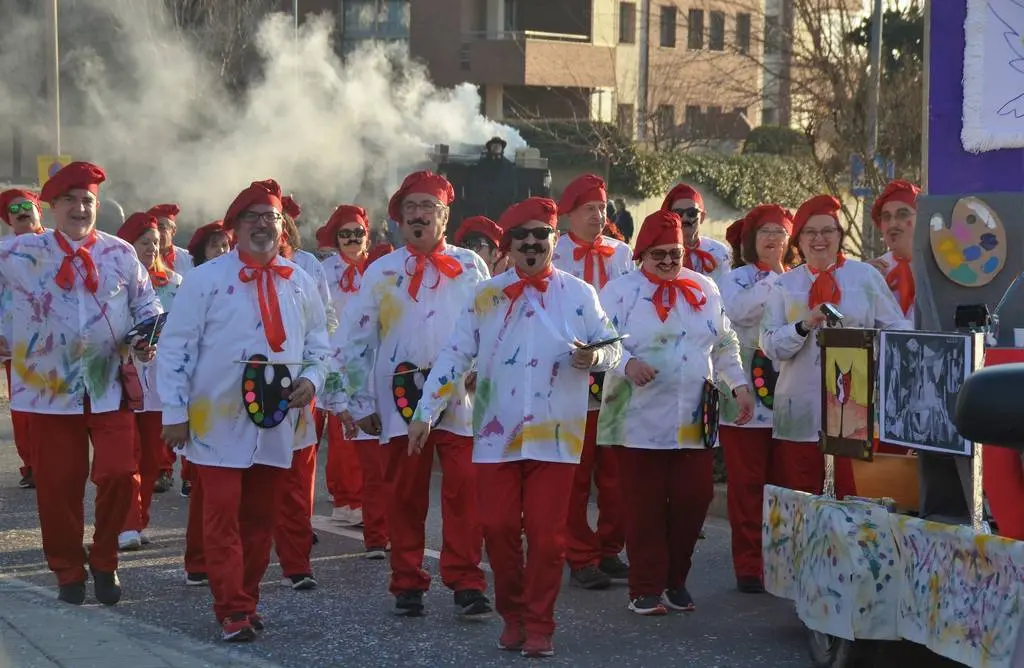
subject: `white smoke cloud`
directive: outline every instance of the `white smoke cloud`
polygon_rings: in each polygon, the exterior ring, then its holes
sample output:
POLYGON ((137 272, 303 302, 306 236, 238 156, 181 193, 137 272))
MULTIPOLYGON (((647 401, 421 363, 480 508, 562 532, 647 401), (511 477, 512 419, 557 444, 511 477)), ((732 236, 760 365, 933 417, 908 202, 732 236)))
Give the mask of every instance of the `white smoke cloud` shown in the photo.
MULTIPOLYGON (((160 2, 131 0, 65 0, 61 2, 61 48, 64 152, 103 165, 109 178, 105 193, 120 200, 128 212, 170 200, 182 206, 179 227, 191 227, 221 217, 233 197, 253 179, 275 178, 304 205, 305 236, 339 203, 352 201, 382 213, 388 195, 407 172, 423 166, 434 144, 451 144, 453 152, 476 151, 494 134, 508 141, 507 155, 526 145, 517 131, 482 117, 478 91, 468 83, 446 91, 433 86, 422 68, 409 62, 397 47, 371 46, 352 54, 343 65, 332 44, 333 16, 322 16, 303 23, 296 38, 292 16, 270 13, 258 25, 255 42, 263 72, 243 96, 230 92, 219 77, 218 64, 205 59, 188 36, 174 29, 160 2)), ((0 122, 19 126, 22 132, 41 138, 51 135, 45 105, 32 107, 18 91, 39 89, 45 79, 45 59, 23 49, 4 48, 0 56, 0 122)), ((45 45, 44 25, 39 17, 18 18, 5 32, 45 45)))

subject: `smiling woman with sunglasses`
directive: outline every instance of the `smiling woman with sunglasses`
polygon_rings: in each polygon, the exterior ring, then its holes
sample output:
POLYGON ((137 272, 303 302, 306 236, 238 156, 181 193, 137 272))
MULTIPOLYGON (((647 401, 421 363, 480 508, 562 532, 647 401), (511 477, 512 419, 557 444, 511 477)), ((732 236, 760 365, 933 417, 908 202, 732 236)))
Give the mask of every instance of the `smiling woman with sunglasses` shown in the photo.
POLYGON ((706 218, 706 211, 702 195, 693 187, 684 183, 679 183, 671 190, 663 201, 661 209, 675 213, 680 216, 684 235, 684 246, 686 250, 683 267, 709 277, 719 286, 729 270, 731 262, 731 252, 728 246, 719 241, 701 236, 700 229, 706 218))

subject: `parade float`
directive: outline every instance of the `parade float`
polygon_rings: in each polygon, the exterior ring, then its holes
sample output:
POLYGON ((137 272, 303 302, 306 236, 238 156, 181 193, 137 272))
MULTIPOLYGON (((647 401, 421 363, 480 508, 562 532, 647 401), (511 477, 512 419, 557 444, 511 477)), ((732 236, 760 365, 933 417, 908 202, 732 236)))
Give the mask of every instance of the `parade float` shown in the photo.
MULTIPOLYGON (((913 270, 917 286, 916 331, 873 331, 828 327, 818 333, 822 366, 822 448, 826 455, 825 495, 817 496, 773 486, 765 487, 763 541, 766 591, 794 602, 797 614, 808 630, 812 665, 839 668, 870 664, 873 653, 888 642, 911 641, 967 666, 1001 668, 1024 667, 1024 542, 992 534, 983 516, 983 455, 995 476, 1004 466, 1021 467, 1019 449, 1024 443, 1024 413, 1019 399, 1024 382, 1024 337, 1024 289, 1016 291, 1024 264, 1024 196, 1024 0, 944 0, 929 3, 926 19, 927 62, 924 179, 915 224, 913 270), (894 501, 902 490, 845 500, 834 499, 834 456, 852 457, 870 468, 875 435, 885 442, 910 447, 918 454, 923 492, 918 509, 894 501), (933 494, 953 492, 963 512, 926 511, 926 488, 933 494)), ((1024 506, 1023 484, 1009 496, 1003 488, 998 503, 1024 506)), ((1001 515, 990 489, 989 498, 997 524, 1001 515)))

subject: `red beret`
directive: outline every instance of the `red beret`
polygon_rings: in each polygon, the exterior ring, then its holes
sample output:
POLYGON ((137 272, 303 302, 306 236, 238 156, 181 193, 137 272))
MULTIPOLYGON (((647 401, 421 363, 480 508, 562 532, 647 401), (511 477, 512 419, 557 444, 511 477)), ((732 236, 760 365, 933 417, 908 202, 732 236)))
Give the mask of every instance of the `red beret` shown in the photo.
POLYGON ((336 248, 336 239, 332 239, 326 223, 316 230, 315 237, 318 248, 336 248))
MULTIPOLYGON (((368 214, 364 208, 352 205, 342 205, 338 206, 332 214, 325 225, 320 229, 324 231, 324 239, 327 243, 320 244, 325 247, 337 247, 337 234, 341 227, 348 223, 358 223, 369 233, 369 225, 368 214)), ((321 240, 318 235, 318 244, 321 240)))
POLYGON ((218 220, 197 228, 187 246, 187 249, 193 256, 197 254, 197 250, 203 246, 213 234, 222 233, 228 235, 229 243, 233 245, 233 235, 222 220, 218 220))
POLYGON ((302 209, 295 199, 290 196, 285 196, 281 198, 282 212, 289 216, 294 220, 298 219, 301 214, 302 209))
POLYGON ((133 244, 148 230, 158 230, 158 223, 156 217, 148 212, 137 212, 132 214, 127 218, 122 226, 117 230, 117 236, 129 243, 133 244))
POLYGON ((871 211, 871 218, 876 226, 880 226, 882 209, 885 203, 892 201, 901 202, 910 206, 916 208, 916 201, 917 197, 920 192, 920 188, 914 184, 903 180, 893 180, 888 184, 880 195, 873 203, 871 211))
POLYGON ((156 218, 166 218, 173 221, 180 212, 180 208, 175 204, 160 204, 150 208, 146 213, 150 214, 156 218))
POLYGON ((734 250, 740 246, 742 239, 742 235, 745 219, 741 219, 730 224, 726 230, 726 241, 734 250))
POLYGON ((471 234, 477 234, 482 235, 494 243, 495 246, 500 245, 502 234, 502 229, 492 220, 484 216, 476 216, 464 219, 456 232, 454 238, 455 244, 461 244, 466 237, 471 234))
POLYGON ((509 234, 511 230, 532 221, 539 221, 553 228, 557 228, 558 207, 552 199, 540 197, 531 197, 509 207, 499 218, 498 225, 502 231, 502 237, 500 247, 501 251, 506 251, 510 246, 511 240, 509 234))
POLYGON ((238 216, 252 206, 257 205, 270 205, 279 211, 283 208, 281 188, 273 179, 252 182, 249 187, 239 193, 229 207, 223 219, 229 228, 233 228, 237 221, 238 216))
POLYGON ((76 161, 64 166, 45 182, 40 193, 40 200, 51 203, 61 196, 74 189, 85 189, 94 195, 98 195, 99 185, 106 180, 106 174, 101 168, 91 163, 76 161))
POLYGON ((828 195, 818 195, 809 199, 802 204, 797 211, 794 217, 793 227, 791 237, 794 241, 799 236, 804 226, 810 218, 815 215, 827 215, 835 218, 838 224, 838 214, 841 209, 841 203, 835 197, 828 195))
POLYGON ((8 206, 16 199, 22 198, 33 203, 38 211, 40 209, 38 196, 34 192, 21 189, 10 189, 0 193, 0 219, 11 226, 10 215, 8 211, 8 206))
POLYGON ((674 202, 680 199, 692 199, 696 207, 705 212, 705 208, 702 196, 698 191, 688 184, 680 183, 671 189, 662 204, 661 209, 667 211, 671 210, 674 202))
POLYGON ((639 260, 643 252, 650 248, 661 245, 676 244, 682 245, 684 241, 681 216, 671 211, 659 210, 646 217, 637 236, 634 249, 633 260, 639 260))
POLYGON ((397 223, 403 223, 401 208, 405 197, 412 195, 422 194, 434 196, 445 206, 450 206, 455 198, 454 190, 450 182, 442 176, 429 171, 418 171, 407 176, 400 187, 390 199, 388 207, 388 216, 397 223))
POLYGON ((394 247, 389 243, 385 242, 376 245, 369 251, 367 259, 367 266, 384 256, 394 251, 394 247))
POLYGON ((605 181, 594 174, 585 174, 576 178, 566 186, 558 203, 558 214, 567 215, 581 206, 590 202, 599 201, 603 203, 607 203, 607 191, 605 181))
POLYGON ((778 224, 785 228, 786 232, 791 235, 793 234, 793 218, 789 211, 777 204, 762 204, 752 209, 744 219, 742 233, 744 237, 755 232, 763 225, 771 223, 778 224))

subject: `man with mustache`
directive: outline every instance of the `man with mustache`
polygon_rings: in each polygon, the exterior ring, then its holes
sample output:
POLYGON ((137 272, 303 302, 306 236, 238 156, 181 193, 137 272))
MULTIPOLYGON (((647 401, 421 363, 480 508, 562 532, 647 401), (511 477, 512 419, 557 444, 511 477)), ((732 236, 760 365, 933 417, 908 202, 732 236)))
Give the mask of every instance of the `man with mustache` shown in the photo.
POLYGON ((389 201, 388 216, 401 223, 400 231, 406 244, 378 260, 363 274, 361 288, 346 311, 342 340, 348 341, 343 361, 351 412, 362 432, 378 437, 388 448, 388 482, 394 485, 388 515, 388 526, 392 543, 390 592, 396 597, 396 615, 417 616, 423 614, 423 596, 432 578, 421 568, 425 543, 424 526, 429 504, 431 472, 436 449, 442 470, 443 544, 441 558, 441 579, 454 593, 455 610, 462 616, 490 613, 481 561, 482 535, 477 513, 475 475, 472 463, 471 406, 462 377, 453 383, 447 409, 420 452, 408 453, 408 429, 418 398, 417 384, 430 370, 440 349, 448 342, 456 321, 482 281, 490 276, 481 258, 471 251, 445 245, 444 236, 455 192, 447 179, 426 170, 409 175, 389 201))
MULTIPOLYGON (((40 222, 41 212, 38 197, 34 192, 20 189, 9 189, 0 194, 0 217, 12 230, 15 237, 25 234, 42 234, 44 230, 40 222)), ((19 487, 23 489, 31 489, 35 487, 31 465, 33 449, 30 432, 30 416, 22 411, 11 410, 13 438, 21 462, 19 487)), ((3 334, 0 340, 0 356, 5 358, 3 362, 6 374, 9 398, 12 392, 9 343, 12 339, 13 313, 11 308, 12 294, 5 282, 0 287, 0 330, 3 334)))
POLYGON ((121 600, 116 540, 130 508, 135 470, 133 413, 123 405, 123 388, 118 376, 122 338, 132 326, 163 311, 146 272, 129 243, 95 229, 99 187, 106 177, 102 169, 90 163, 72 161, 43 184, 40 200, 50 204, 56 229, 39 234, 20 235, 0 246, 0 272, 12 292, 13 325, 11 329, 12 409, 31 413, 30 431, 38 448, 32 463, 44 551, 50 569, 57 575, 60 601, 80 606, 86 598, 87 562, 93 578, 95 598, 108 606, 121 600), (87 555, 83 545, 84 534, 82 493, 89 478, 96 484, 95 533, 87 555))
POLYGON ((886 277, 886 281, 900 305, 907 319, 913 321, 914 316, 915 283, 911 268, 913 230, 916 214, 916 200, 920 190, 915 184, 901 180, 894 180, 888 184, 873 204, 871 211, 872 220, 881 233, 888 252, 869 262, 874 266, 886 277))
POLYGON ((702 196, 694 187, 680 182, 668 193, 660 209, 673 212, 681 217, 683 223, 684 239, 684 267, 709 277, 719 286, 731 267, 731 251, 727 245, 716 240, 700 236, 700 228, 707 216, 702 196))
POLYGON ((280 257, 282 194, 276 181, 255 181, 235 198, 223 218, 236 237, 236 249, 193 270, 179 290, 176 300, 189 306, 172 311, 161 335, 157 385, 163 402, 163 438, 171 447, 181 448, 199 477, 203 492, 203 547, 206 571, 224 641, 250 641, 265 625, 257 610, 260 583, 268 565, 274 535, 277 488, 291 469, 296 444, 313 444, 315 433, 310 405, 316 392, 322 391, 328 371, 329 350, 325 312, 312 278, 290 261, 280 257), (272 364, 273 381, 266 383, 265 367, 272 364))
POLYGON ((409 429, 409 449, 420 451, 459 381, 475 362, 479 370, 475 411, 473 459, 478 477, 478 500, 490 564, 494 572, 496 605, 505 625, 497 645, 503 650, 519 651, 528 658, 553 655, 554 605, 561 586, 569 496, 583 447, 587 418, 586 390, 590 372, 614 369, 622 353, 619 342, 595 349, 573 348, 574 341, 593 342, 614 338, 615 332, 589 284, 551 266, 558 207, 550 199, 533 197, 512 206, 498 220, 503 233, 500 248, 513 260, 514 268, 482 284, 459 318, 455 333, 438 358, 409 429), (529 548, 524 567, 521 533, 525 531, 529 548))
MULTIPOLYGON (((582 454, 573 485, 567 524, 567 558, 573 583, 586 589, 606 589, 612 580, 627 581, 629 568, 619 557, 625 542, 617 459, 611 448, 596 447, 597 414, 600 408, 599 383, 595 382, 591 387, 588 416, 582 454), (597 486, 598 528, 596 532, 591 528, 588 518, 588 505, 593 482, 597 486)), ((587 174, 577 178, 566 187, 558 204, 559 214, 569 216, 569 233, 558 239, 553 256, 553 266, 589 283, 598 292, 611 280, 635 270, 629 245, 602 235, 606 223, 607 193, 604 181, 595 175, 587 174)))
POLYGON ((510 267, 510 261, 499 249, 502 231, 492 220, 484 216, 475 216, 463 220, 454 237, 454 243, 459 246, 473 250, 485 261, 492 275, 497 275, 510 267))

